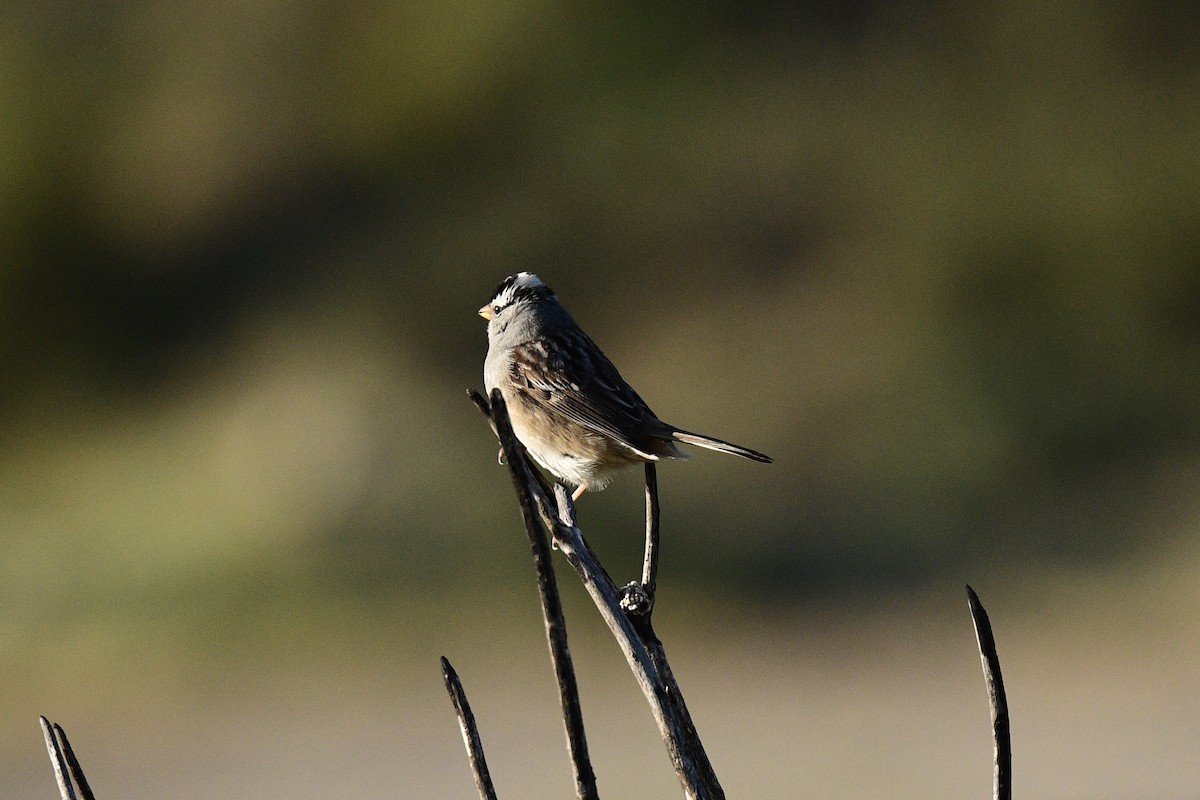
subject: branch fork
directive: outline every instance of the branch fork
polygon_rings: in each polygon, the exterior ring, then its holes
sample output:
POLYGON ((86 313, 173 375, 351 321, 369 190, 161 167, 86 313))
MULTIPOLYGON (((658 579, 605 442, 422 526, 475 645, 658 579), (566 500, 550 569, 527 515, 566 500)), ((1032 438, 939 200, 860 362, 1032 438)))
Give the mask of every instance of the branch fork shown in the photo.
POLYGON ((586 745, 575 684, 548 546, 540 543, 548 540, 567 557, 614 636, 646 698, 686 796, 702 800, 725 797, 696 732, 662 646, 650 624, 657 573, 659 517, 656 474, 653 464, 646 464, 646 545, 642 579, 619 590, 585 541, 576 521, 574 504, 565 486, 551 483, 534 468, 512 430, 502 396, 495 391, 489 401, 477 392, 470 392, 471 400, 488 419, 501 444, 502 457, 510 470, 534 553, 551 650, 559 683, 579 798, 595 796, 590 764, 586 763, 586 745))
MULTIPOLYGON (((692 800, 722 800, 725 796, 696 730, 661 643, 653 629, 652 620, 658 565, 659 509, 655 464, 646 463, 646 545, 641 579, 618 589, 588 546, 577 524, 574 502, 565 486, 550 483, 532 464, 512 430, 502 396, 496 391, 489 400, 472 390, 471 399, 488 420, 501 445, 500 461, 509 467, 533 551, 552 660, 555 667, 578 797, 582 800, 599 797, 588 756, 578 695, 550 553, 552 547, 561 550, 575 571, 613 635, 648 703, 686 797, 692 800)), ((993 800, 1011 799, 1011 759, 1007 706, 990 624, 976 593, 967 587, 992 713, 995 752, 993 800)), ((458 716, 482 800, 495 800, 477 729, 461 684, 448 661, 443 658, 443 673, 458 716)))

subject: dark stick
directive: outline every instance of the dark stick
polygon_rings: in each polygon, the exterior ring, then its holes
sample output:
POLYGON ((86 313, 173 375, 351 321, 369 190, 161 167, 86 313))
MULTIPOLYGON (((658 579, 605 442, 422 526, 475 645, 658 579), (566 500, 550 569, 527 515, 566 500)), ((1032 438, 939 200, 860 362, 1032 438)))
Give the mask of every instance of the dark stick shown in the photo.
POLYGON ((557 484, 555 491, 557 518, 554 530, 557 545, 574 567, 625 656, 637 682, 647 700, 678 777, 688 798, 715 799, 724 797, 719 785, 713 790, 694 758, 696 748, 690 746, 684 725, 677 713, 678 705, 672 697, 646 644, 636 629, 635 621, 647 621, 647 617, 638 617, 625 614, 621 595, 588 546, 575 523, 573 504, 565 487, 557 484))
POLYGON ((45 742, 59 788, 61 800, 77 800, 69 775, 68 769, 62 747, 50 722, 45 716, 40 716, 39 720, 44 734, 45 742))
MULTIPOLYGON (((575 569, 605 622, 609 627, 650 707, 671 761, 688 798, 714 800, 724 796, 708 763, 702 769, 695 763, 694 753, 707 761, 694 730, 680 719, 680 709, 687 713, 672 677, 670 689, 665 685, 660 672, 670 675, 669 664, 661 672, 635 627, 633 619, 645 619, 624 612, 621 594, 588 546, 575 523, 573 505, 566 487, 554 484, 552 501, 544 477, 531 465, 512 432, 502 398, 496 392, 489 403, 477 392, 470 392, 471 399, 480 410, 489 412, 489 422, 500 440, 528 526, 528 512, 534 509, 552 535, 555 543, 575 569)), ((667 665, 664 652, 660 662, 667 665)))
POLYGON ((1011 800, 1011 748, 1009 715, 1001 670, 994 637, 988 616, 974 590, 967 584, 966 589, 980 653, 991 712, 994 744, 994 771, 993 792, 994 800, 1011 800))
MULTIPOLYGON (((491 412, 490 405, 487 400, 478 390, 471 389, 466 392, 473 403, 485 418, 491 421, 491 412)), ((493 432, 495 432, 495 427, 493 422, 492 424, 493 432)))
POLYGON ((487 766, 483 747, 475 719, 458 675, 448 660, 443 656, 441 662, 444 681, 457 715, 477 789, 482 800, 496 800, 496 795, 487 766))
POLYGON ((646 524, 646 539, 642 578, 642 586, 649 597, 652 606, 655 594, 658 566, 660 512, 655 464, 647 461, 645 468, 646 524))
POLYGON ((679 724, 683 742, 689 752, 709 796, 723 800, 725 795, 690 715, 683 695, 670 667, 662 644, 654 632, 649 615, 633 622, 646 646, 652 661, 666 689, 667 696, 671 702, 674 714, 679 724), (640 629, 644 622, 645 630, 640 629))
POLYGON ((654 606, 659 556, 659 520, 660 514, 655 463, 648 461, 645 466, 646 528, 645 550, 641 581, 629 583, 622 588, 621 607, 632 616, 649 618, 654 606))
POLYGON ((87 781, 81 765, 76 757, 63 728, 55 722, 53 728, 60 743, 70 770, 70 774, 83 800, 95 800, 95 797, 87 781))
POLYGON ((531 486, 536 485, 535 474, 513 433, 502 397, 498 390, 493 393, 491 401, 491 418, 501 442, 519 500, 534 560, 551 658, 559 687, 560 699, 578 797, 582 800, 598 800, 599 794, 590 760, 576 678, 567 640, 567 631, 551 557, 551 548, 545 532, 539 523, 531 486))
POLYGON ((671 669, 661 642, 654 631, 651 616, 655 599, 659 554, 660 524, 660 508, 655 464, 648 461, 645 466, 646 528, 645 552, 641 585, 642 593, 641 605, 630 601, 636 596, 630 593, 631 587, 626 587, 626 593, 622 600, 622 608, 634 615, 633 624, 646 648, 665 688, 683 735, 683 743, 688 749, 704 783, 713 797, 723 798, 724 794, 694 725, 680 689, 671 669))
MULTIPOLYGON (((494 434, 499 438, 496 424, 492 416, 491 406, 486 398, 476 390, 468 390, 468 396, 476 407, 487 420, 494 434)), ((552 485, 541 472, 535 469, 528 462, 527 456, 524 456, 524 449, 514 437, 514 441, 518 450, 523 454, 529 470, 544 493, 548 496, 553 492, 552 485)))

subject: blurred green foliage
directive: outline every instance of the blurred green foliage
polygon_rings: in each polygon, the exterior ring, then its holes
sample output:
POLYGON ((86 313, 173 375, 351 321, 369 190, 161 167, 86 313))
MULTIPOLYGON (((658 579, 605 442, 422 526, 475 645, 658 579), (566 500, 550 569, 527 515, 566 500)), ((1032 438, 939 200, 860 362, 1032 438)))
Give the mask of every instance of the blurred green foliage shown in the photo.
MULTIPOLYGON (((1200 390, 1200 11, 1188 3, 817 3, 473 3, 8 3, 0 13, 0 481, 0 593, 22 630, 48 615, 188 607, 200 595, 214 611, 338 595, 414 598, 526 579, 523 550, 505 532, 517 519, 490 437, 462 392, 479 384, 485 333, 473 313, 501 277, 523 268, 539 272, 665 418, 770 452, 778 465, 761 469, 710 456, 663 470, 668 579, 722 593, 799 594, 915 580, 963 569, 1123 557, 1180 532, 1165 521, 1194 509, 1200 390)), ((584 522, 615 563, 636 565, 640 497, 631 480, 584 502, 584 522)))

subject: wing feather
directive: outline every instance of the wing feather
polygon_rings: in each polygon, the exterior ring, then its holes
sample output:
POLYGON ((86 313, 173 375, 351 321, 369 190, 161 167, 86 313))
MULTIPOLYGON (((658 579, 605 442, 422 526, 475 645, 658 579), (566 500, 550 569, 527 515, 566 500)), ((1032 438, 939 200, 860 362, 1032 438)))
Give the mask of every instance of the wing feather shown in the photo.
POLYGON ((653 413, 639 395, 626 383, 617 370, 585 333, 576 330, 539 338, 515 347, 511 368, 514 381, 539 395, 548 410, 588 429, 599 433, 644 456, 651 456, 634 441, 643 438, 647 419, 655 419, 653 413))

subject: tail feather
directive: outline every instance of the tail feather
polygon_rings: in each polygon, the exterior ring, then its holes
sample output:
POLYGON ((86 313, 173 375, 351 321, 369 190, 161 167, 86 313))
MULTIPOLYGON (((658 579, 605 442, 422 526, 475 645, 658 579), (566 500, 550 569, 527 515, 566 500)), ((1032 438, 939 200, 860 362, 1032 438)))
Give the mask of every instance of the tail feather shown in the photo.
POLYGON ((773 459, 763 453, 718 439, 681 430, 675 430, 672 434, 673 438, 677 441, 717 451, 731 454, 762 463, 773 463, 773 459))

